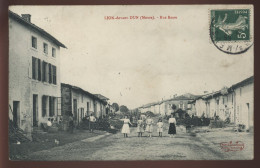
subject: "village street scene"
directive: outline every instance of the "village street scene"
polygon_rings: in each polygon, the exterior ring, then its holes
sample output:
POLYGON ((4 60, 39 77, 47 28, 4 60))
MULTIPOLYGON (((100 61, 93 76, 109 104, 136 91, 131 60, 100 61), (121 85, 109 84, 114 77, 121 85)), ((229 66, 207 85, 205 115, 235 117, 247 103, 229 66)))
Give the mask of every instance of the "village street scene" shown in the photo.
MULTIPOLYGON (((41 17, 44 21, 42 25, 38 22, 34 23, 34 14, 41 9, 45 14, 53 12, 56 8, 40 8, 28 7, 28 13, 26 7, 10 7, 9 15, 9 160, 58 161, 126 160, 252 160, 254 156, 254 90, 253 57, 250 50, 250 58, 241 57, 237 58, 224 58, 218 62, 222 65, 213 71, 215 65, 209 65, 210 59, 205 62, 201 59, 194 63, 209 68, 209 74, 202 68, 192 67, 194 57, 189 57, 188 61, 179 59, 181 64, 168 58, 157 65, 163 57, 154 60, 140 57, 126 58, 117 57, 113 52, 110 56, 109 46, 103 51, 99 48, 105 45, 94 37, 104 36, 104 32, 92 32, 88 34, 82 33, 75 28, 73 33, 66 32, 61 35, 58 28, 64 27, 55 21, 64 19, 64 23, 82 24, 77 18, 77 13, 71 20, 67 17, 76 10, 69 8, 57 8, 58 11, 66 11, 60 16, 55 11, 55 17, 39 15, 35 16, 35 21, 41 17), (83 38, 93 42, 93 44, 85 44, 81 46, 77 46, 72 42, 74 38, 79 39, 83 38), (164 68, 168 62, 179 71, 164 68), (84 50, 84 45, 89 46, 99 45, 94 49, 84 50), (70 50, 78 52, 71 56, 70 50), (141 69, 136 67, 136 63, 140 63, 141 69), (245 66, 236 71, 237 66, 245 66), (142 59, 147 60, 149 64, 141 61, 142 59), (167 74, 165 80, 163 73, 167 74), (49 32, 45 29, 54 30, 49 32), (57 32, 59 39, 55 36, 57 32)), ((97 25, 87 29, 102 29, 102 25, 93 21, 97 25)), ((129 52, 140 53, 147 52, 142 49, 130 50, 129 52)), ((127 36, 128 40, 127 45, 138 42, 127 36)), ((108 29, 115 25, 105 22, 108 29)), ((183 48, 181 51, 185 53, 190 51, 183 48)), ((112 44, 116 39, 109 39, 112 44)), ((94 7, 98 10, 102 11, 102 8, 94 7)), ((138 26, 132 28, 137 31, 138 26)), ((216 62, 221 58, 214 58, 216 62)), ((127 37, 121 36, 121 40, 127 37)))

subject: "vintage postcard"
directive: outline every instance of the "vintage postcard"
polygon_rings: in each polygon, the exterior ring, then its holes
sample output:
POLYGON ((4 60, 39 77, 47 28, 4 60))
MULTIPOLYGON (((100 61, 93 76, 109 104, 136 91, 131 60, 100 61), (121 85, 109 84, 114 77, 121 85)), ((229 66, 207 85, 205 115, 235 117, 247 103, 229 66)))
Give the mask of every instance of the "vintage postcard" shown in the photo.
POLYGON ((52 6, 48 6, 9 6, 9 156, 9 160, 62 161, 130 160, 254 160, 254 5, 162 5, 52 6))

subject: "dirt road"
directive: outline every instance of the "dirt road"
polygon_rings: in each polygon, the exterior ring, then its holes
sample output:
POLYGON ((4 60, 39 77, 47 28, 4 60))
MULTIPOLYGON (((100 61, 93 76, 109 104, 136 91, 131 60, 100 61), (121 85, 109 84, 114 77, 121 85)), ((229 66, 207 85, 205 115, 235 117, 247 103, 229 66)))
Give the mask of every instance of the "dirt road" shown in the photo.
POLYGON ((156 130, 154 128, 153 136, 152 138, 146 137, 137 137, 137 133, 135 132, 135 128, 131 128, 131 133, 128 138, 123 138, 122 133, 101 135, 95 138, 78 141, 61 146, 55 147, 49 150, 45 150, 32 153, 27 158, 27 160, 218 160, 249 159, 253 159, 253 135, 248 133, 235 133, 223 130, 217 130, 205 133, 198 133, 194 136, 184 132, 179 132, 174 138, 170 138, 165 131, 163 137, 158 137, 156 130), (220 142, 235 142, 239 140, 244 143, 244 149, 240 151, 235 151, 225 152, 220 147, 220 142))

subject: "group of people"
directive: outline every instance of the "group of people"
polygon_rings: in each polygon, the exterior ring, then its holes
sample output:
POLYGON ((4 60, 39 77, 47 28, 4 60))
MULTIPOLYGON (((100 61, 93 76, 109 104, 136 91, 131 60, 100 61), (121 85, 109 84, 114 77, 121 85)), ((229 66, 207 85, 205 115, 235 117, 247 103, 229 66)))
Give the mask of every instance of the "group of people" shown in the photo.
MULTIPOLYGON (((143 133, 146 132, 148 133, 148 137, 152 137, 153 128, 154 120, 150 117, 152 116, 148 116, 147 119, 143 117, 140 116, 138 119, 137 123, 137 127, 136 132, 138 133, 138 137, 142 137, 143 133)), ((168 121, 169 125, 168 133, 172 138, 176 133, 176 119, 175 119, 173 114, 172 114, 168 121)), ((122 132, 125 138, 129 136, 127 135, 130 134, 130 129, 128 124, 133 125, 130 121, 126 115, 124 118, 125 119, 120 119, 124 122, 121 133, 122 132)), ((164 128, 164 124, 161 117, 159 119, 156 125, 157 125, 157 131, 159 135, 159 137, 162 137, 162 135, 164 128)))

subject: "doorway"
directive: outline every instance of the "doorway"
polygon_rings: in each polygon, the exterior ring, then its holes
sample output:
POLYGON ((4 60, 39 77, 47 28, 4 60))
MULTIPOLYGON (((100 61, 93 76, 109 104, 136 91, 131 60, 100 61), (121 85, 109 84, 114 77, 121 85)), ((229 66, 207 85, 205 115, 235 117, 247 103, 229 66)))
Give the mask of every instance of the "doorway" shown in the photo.
POLYGON ((33 126, 38 126, 38 95, 33 94, 33 126))
POLYGON ((75 121, 77 118, 77 99, 73 99, 73 113, 74 117, 73 115, 75 121))
POLYGON ((250 117, 251 119, 250 114, 250 104, 248 103, 246 103, 247 111, 247 128, 249 128, 250 124, 250 117))
POLYGON ((94 116, 97 117, 97 104, 98 103, 94 102, 94 116))
POLYGON ((87 103, 87 114, 85 115, 89 116, 90 115, 89 112, 89 106, 90 108, 89 103, 88 101, 87 103))
POLYGON ((13 101, 13 122, 15 127, 19 127, 20 125, 20 102, 18 101, 13 101))

